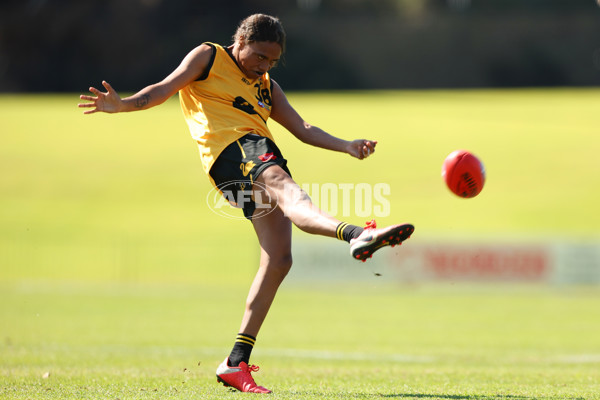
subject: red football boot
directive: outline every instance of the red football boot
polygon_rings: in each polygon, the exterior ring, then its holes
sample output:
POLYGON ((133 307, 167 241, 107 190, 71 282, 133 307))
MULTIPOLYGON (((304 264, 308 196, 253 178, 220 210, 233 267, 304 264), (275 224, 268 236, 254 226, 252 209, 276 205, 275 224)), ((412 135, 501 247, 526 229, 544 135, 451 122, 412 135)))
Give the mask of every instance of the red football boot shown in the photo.
POLYGON ((238 367, 232 367, 228 366, 228 358, 226 358, 219 366, 216 371, 217 381, 224 384, 227 387, 232 387, 242 392, 261 393, 271 393, 271 391, 261 386, 257 386, 250 372, 257 372, 260 367, 252 365, 250 366, 242 361, 238 367))

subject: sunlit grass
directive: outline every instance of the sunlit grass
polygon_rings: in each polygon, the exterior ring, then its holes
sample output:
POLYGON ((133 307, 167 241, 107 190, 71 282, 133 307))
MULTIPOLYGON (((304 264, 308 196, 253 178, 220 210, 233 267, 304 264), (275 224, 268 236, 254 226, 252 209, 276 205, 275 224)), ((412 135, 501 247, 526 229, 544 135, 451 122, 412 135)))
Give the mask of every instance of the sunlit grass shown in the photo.
MULTIPOLYGON (((258 262, 258 246, 250 223, 222 218, 211 212, 205 200, 210 188, 175 98, 156 109, 140 113, 82 116, 76 95, 0 95, 0 398, 179 399, 239 398, 214 382, 214 370, 228 352, 238 328, 247 289, 258 262)), ((360 284, 285 282, 257 342, 252 361, 262 365, 256 381, 275 390, 274 397, 319 399, 374 398, 511 400, 600 398, 599 294, 597 288, 444 285, 400 286, 368 273, 360 284)), ((390 187, 391 214, 377 219, 380 224, 409 221, 417 227, 411 242, 441 237, 485 240, 529 238, 575 241, 600 239, 600 187, 598 90, 548 90, 292 93, 289 99, 308 121, 346 139, 366 138, 379 140, 376 155, 366 161, 307 147, 272 123, 274 134, 298 183, 387 183, 390 187), (489 177, 481 196, 470 200, 455 198, 444 186, 439 171, 446 155, 459 147, 481 156, 489 177)), ((303 274, 303 265, 297 263, 290 276, 303 274)), ((364 218, 339 216, 360 225, 364 218)), ((296 240, 305 241, 307 236, 295 229, 296 240)))

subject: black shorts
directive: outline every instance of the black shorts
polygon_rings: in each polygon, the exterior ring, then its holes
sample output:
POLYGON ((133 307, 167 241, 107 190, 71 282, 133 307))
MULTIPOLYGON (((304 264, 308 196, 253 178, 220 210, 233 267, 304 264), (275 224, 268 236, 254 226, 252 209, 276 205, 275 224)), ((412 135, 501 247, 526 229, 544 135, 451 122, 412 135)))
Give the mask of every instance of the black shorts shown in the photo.
POLYGON ((247 194, 251 191, 255 181, 265 169, 273 165, 279 165, 290 177, 291 174, 287 167, 287 160, 282 156, 281 152, 274 142, 268 138, 254 134, 247 134, 226 147, 215 161, 209 173, 216 186, 230 204, 243 209, 244 216, 251 221, 256 208, 256 203, 247 194))

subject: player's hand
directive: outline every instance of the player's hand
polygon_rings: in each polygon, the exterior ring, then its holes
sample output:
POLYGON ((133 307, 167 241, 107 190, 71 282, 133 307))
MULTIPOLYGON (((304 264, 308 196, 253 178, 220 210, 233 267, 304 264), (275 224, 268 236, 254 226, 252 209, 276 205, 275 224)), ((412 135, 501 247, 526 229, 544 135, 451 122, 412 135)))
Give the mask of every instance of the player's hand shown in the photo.
POLYGON ((84 111, 84 114, 91 114, 97 112, 115 113, 120 111, 122 104, 121 98, 108 82, 104 81, 101 84, 106 88, 107 92, 103 92, 91 86, 88 90, 96 96, 83 95, 79 96, 81 100, 89 101, 86 103, 79 103, 77 107, 84 108, 93 108, 93 109, 84 111))
POLYGON ((347 149, 347 153, 356 158, 361 160, 368 157, 375 152, 375 148, 377 141, 359 139, 353 141, 349 143, 347 149))

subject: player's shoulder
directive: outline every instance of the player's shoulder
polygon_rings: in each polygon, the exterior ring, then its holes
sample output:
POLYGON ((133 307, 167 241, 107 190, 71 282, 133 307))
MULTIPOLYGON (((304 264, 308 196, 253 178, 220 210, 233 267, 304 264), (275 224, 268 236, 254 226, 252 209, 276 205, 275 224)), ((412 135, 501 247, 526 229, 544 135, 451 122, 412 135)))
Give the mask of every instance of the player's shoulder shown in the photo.
POLYGON ((270 88, 274 101, 278 102, 288 103, 286 95, 284 91, 280 85, 275 80, 271 78, 270 81, 270 88))
POLYGON ((195 48, 191 50, 188 56, 191 64, 195 65, 196 69, 202 72, 196 80, 203 80, 207 78, 210 71, 213 65, 219 48, 223 48, 215 43, 208 42, 204 42, 195 48))
POLYGON ((270 86, 272 91, 275 90, 279 91, 279 92, 283 93, 283 91, 280 85, 274 79, 269 76, 270 86))
POLYGON ((214 57, 217 51, 217 45, 213 43, 209 42, 204 42, 191 50, 189 54, 194 58, 206 59, 207 60, 214 57))

